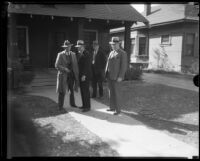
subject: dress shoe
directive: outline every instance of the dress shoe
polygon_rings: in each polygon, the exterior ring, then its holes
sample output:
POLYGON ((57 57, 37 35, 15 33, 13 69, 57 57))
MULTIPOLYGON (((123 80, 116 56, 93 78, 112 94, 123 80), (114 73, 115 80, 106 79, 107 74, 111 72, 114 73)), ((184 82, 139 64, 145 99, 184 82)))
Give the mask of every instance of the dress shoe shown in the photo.
POLYGON ((117 115, 121 113, 120 112, 117 112, 113 113, 113 115, 117 115))
POLYGON ((107 109, 107 111, 116 111, 113 109, 107 109))
POLYGON ((87 112, 91 110, 88 108, 86 108, 81 111, 83 112, 87 112))
POLYGON ((78 107, 75 105, 71 105, 71 107, 76 108, 78 107))

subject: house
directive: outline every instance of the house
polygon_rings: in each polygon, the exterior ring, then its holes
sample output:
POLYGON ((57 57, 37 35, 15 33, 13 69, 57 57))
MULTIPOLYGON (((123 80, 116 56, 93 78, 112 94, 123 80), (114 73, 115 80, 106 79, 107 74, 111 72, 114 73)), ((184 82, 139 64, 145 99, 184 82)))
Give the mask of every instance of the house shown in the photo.
MULTIPOLYGON (((113 28, 125 27, 125 47, 128 52, 130 49, 130 28, 134 22, 149 22, 144 17, 128 4, 119 5, 115 4, 13 4, 9 3, 8 8, 8 43, 7 41, 8 57, 14 59, 18 59, 28 62, 32 67, 41 69, 46 68, 54 68, 54 65, 58 52, 62 51, 61 47, 65 39, 68 39, 75 46, 77 39, 83 39, 85 42, 88 50, 91 50, 92 40, 98 40, 100 45, 108 54, 110 50, 109 43, 110 39, 109 34, 109 30, 113 28)), ((74 46, 71 50, 75 50, 74 46)))
MULTIPOLYGON (((158 6, 152 7, 148 4, 146 4, 144 12, 141 14, 146 17, 149 22, 148 26, 143 23, 134 23, 131 28, 131 63, 141 63, 149 69, 158 69, 170 71, 182 72, 186 72, 199 73, 199 16, 198 18, 199 8, 192 4, 159 4, 158 6)), ((124 31, 124 28, 119 28, 117 29, 112 29, 110 33, 112 37, 113 36, 120 36, 123 41, 124 37, 123 35, 124 31)))

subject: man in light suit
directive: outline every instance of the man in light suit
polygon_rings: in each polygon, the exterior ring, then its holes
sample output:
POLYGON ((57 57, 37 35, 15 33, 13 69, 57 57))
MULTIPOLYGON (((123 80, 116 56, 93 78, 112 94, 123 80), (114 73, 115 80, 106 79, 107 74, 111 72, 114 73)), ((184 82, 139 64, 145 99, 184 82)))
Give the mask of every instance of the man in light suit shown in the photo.
POLYGON ((120 105, 121 102, 120 99, 122 97, 121 92, 121 82, 123 81, 127 67, 127 55, 125 51, 120 48, 120 44, 119 37, 112 37, 112 41, 108 43, 111 45, 112 51, 111 51, 107 60, 106 69, 105 67, 106 76, 108 80, 109 91, 110 97, 110 109, 107 109, 107 111, 115 111, 113 115, 117 115, 121 112, 120 105))
POLYGON ((75 53, 71 51, 71 46, 74 44, 71 44, 67 39, 64 43, 64 45, 62 46, 65 50, 59 53, 58 54, 55 64, 55 68, 58 70, 57 79, 57 84, 56 91, 58 94, 58 102, 59 110, 63 110, 64 100, 67 88, 70 93, 70 104, 72 107, 76 107, 74 97, 74 90, 77 91, 78 91, 79 80, 78 76, 79 74, 78 65, 75 53), (74 82, 75 80, 75 84, 74 82))

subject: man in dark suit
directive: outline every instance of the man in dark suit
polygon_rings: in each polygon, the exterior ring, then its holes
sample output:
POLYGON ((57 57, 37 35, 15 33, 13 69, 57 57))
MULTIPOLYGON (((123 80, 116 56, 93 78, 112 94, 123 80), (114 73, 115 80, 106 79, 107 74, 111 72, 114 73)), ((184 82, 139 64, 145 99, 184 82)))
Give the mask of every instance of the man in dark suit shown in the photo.
POLYGON ((86 112, 90 110, 91 108, 90 96, 89 85, 91 77, 91 57, 88 51, 86 50, 85 49, 84 41, 82 40, 78 40, 77 43, 76 47, 78 48, 79 56, 78 60, 79 72, 80 92, 81 90, 82 106, 83 104, 82 108, 81 106, 82 112, 86 112))
POLYGON ((106 62, 106 57, 102 50, 100 50, 99 45, 97 41, 93 41, 93 52, 92 69, 92 85, 93 91, 92 98, 95 98, 97 93, 97 86, 98 84, 99 92, 99 97, 102 97, 103 95, 103 84, 102 84, 104 77, 105 74, 104 74, 106 62))
POLYGON ((120 48, 120 44, 119 37, 113 37, 111 42, 108 43, 111 45, 112 50, 109 55, 106 66, 105 73, 106 71, 106 76, 108 80, 109 91, 110 95, 110 109, 106 110, 109 111, 115 111, 114 115, 118 115, 120 112, 120 102, 121 104, 120 98, 122 97, 121 82, 124 78, 125 73, 127 68, 127 55, 125 51, 120 48))

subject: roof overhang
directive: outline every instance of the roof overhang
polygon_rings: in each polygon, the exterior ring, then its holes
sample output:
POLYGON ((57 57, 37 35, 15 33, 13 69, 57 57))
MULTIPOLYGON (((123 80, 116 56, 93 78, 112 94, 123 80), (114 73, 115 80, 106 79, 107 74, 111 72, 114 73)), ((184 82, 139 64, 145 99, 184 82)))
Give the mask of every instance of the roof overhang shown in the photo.
MULTIPOLYGON (((172 24, 184 22, 191 22, 196 23, 200 22, 198 20, 190 19, 182 19, 178 20, 172 21, 160 23, 147 25, 146 26, 144 25, 145 26, 133 27, 130 29, 133 31, 143 29, 149 29, 147 28, 151 29, 149 28, 160 26, 172 24)), ((119 28, 115 29, 111 29, 113 30, 110 32, 111 34, 124 32, 126 30, 123 28, 119 28)))
POLYGON ((131 5, 127 4, 113 4, 115 5, 109 4, 95 4, 97 5, 91 4, 87 4, 83 5, 83 4, 78 5, 68 4, 57 4, 56 3, 55 8, 51 8, 43 7, 39 4, 10 4, 8 7, 8 13, 15 13, 43 15, 57 16, 68 17, 75 17, 97 19, 114 20, 121 21, 140 22, 144 22, 144 23, 148 22, 148 20, 133 8, 131 5))
POLYGON ((148 28, 152 28, 153 27, 166 25, 178 23, 185 22, 191 22, 198 23, 199 21, 198 20, 186 19, 182 19, 178 20, 166 22, 153 24, 149 24, 148 26, 144 26, 136 27, 131 28, 131 30, 135 30, 148 28))

